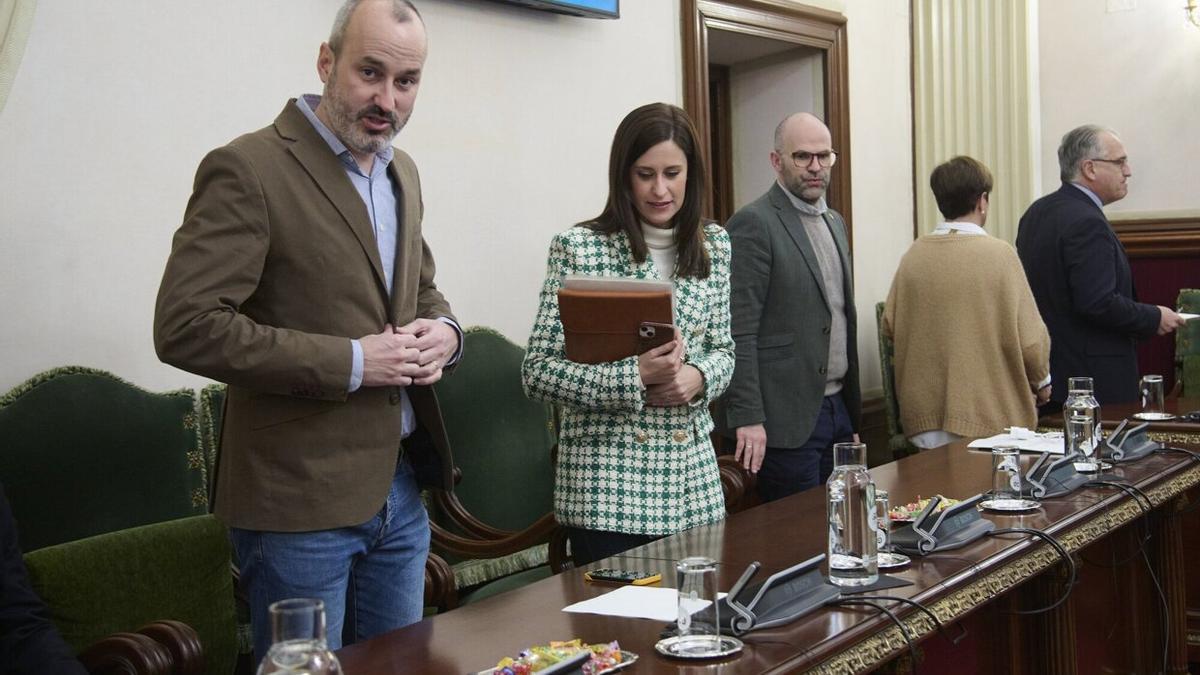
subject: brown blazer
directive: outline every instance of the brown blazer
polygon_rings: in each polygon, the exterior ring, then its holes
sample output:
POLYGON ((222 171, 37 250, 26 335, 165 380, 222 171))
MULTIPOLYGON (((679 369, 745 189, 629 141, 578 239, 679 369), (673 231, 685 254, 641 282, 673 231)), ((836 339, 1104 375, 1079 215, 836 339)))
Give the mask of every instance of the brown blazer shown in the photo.
MULTIPOLYGON (((228 384, 214 511, 231 526, 256 530, 307 531, 359 524, 373 516, 386 500, 400 445, 401 423, 398 388, 363 388, 348 394, 352 355, 350 339, 380 332, 386 324, 404 325, 416 318, 452 317, 449 305, 433 283, 435 264, 421 233, 422 204, 417 169, 409 156, 397 149, 389 170, 402 192, 393 294, 389 299, 378 250, 366 208, 337 158, 292 100, 270 127, 245 135, 208 154, 200 164, 184 220, 175 235, 157 299, 154 327, 155 348, 163 362, 228 384)), ((433 389, 415 386, 407 388, 420 424, 428 430, 442 456, 442 485, 449 487, 452 463, 433 389)))

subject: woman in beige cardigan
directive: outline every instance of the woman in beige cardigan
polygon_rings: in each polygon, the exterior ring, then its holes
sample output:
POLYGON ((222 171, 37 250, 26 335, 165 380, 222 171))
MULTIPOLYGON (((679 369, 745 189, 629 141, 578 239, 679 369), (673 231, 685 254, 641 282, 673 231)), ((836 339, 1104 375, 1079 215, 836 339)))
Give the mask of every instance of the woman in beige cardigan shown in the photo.
POLYGON ((993 177, 982 162, 960 155, 936 167, 929 181, 945 221, 931 233, 917 239, 901 260, 886 303, 882 329, 894 339, 896 388, 903 431, 918 448, 932 448, 961 438, 990 436, 1010 426, 1035 427, 1037 418, 1036 405, 1048 400, 1050 339, 1013 246, 988 235, 984 228, 993 177))

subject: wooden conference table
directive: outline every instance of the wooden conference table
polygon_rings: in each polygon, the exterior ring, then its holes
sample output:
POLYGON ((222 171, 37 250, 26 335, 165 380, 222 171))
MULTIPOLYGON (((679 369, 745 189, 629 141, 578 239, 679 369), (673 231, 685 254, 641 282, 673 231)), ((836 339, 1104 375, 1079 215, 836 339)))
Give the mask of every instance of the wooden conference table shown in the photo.
MULTIPOLYGON (((1163 606, 1146 570, 1153 569, 1163 588, 1181 588, 1186 574, 1181 540, 1200 537, 1194 513, 1176 516, 1200 482, 1200 463, 1182 454, 1155 455, 1114 470, 1117 477, 1141 487, 1156 507, 1149 517, 1123 490, 1088 487, 1066 497, 1044 501, 1041 509, 1022 516, 985 515, 1001 527, 1029 527, 1048 531, 1080 559, 1080 576, 1069 601, 1048 612, 1024 617, 1012 612, 1049 606, 1066 591, 1056 551, 1026 534, 989 537, 956 551, 915 558, 912 566, 891 573, 913 585, 876 593, 911 598, 928 607, 945 624, 948 637, 966 636, 955 645, 918 611, 898 603, 888 603, 919 642, 922 672, 1027 673, 1155 672, 1161 670, 1165 643, 1169 672, 1187 673, 1183 594, 1167 592, 1168 630, 1159 619, 1163 606), (1143 530, 1155 534, 1141 550, 1143 530)), ((659 621, 562 612, 564 606, 613 590, 584 581, 582 569, 569 571, 338 651, 345 673, 474 673, 532 645, 579 637, 590 643, 614 640, 640 657, 627 673, 698 673, 870 672, 909 653, 899 629, 872 608, 823 608, 790 624, 747 634, 743 653, 718 661, 683 661, 660 656, 653 647, 665 625, 659 621)), ((674 586, 674 561, 689 555, 706 555, 719 561, 719 588, 727 591, 753 560, 763 563, 757 580, 826 550, 824 488, 818 488, 730 516, 722 523, 687 531, 590 566, 625 567, 662 572, 664 586, 674 586)), ((878 486, 889 490, 893 505, 936 494, 964 499, 990 488, 990 455, 958 444, 925 452, 870 470, 878 486)))
MULTIPOLYGON (((1200 423, 1177 419, 1173 420, 1150 422, 1148 428, 1153 438, 1163 442, 1200 444, 1200 423)), ((1102 428, 1109 431, 1127 418, 1131 424, 1142 423, 1131 416, 1141 411, 1141 405, 1134 403, 1101 405, 1102 428)), ((1200 398, 1169 398, 1164 401, 1164 412, 1177 416, 1187 413, 1200 411, 1200 398)), ((1039 426, 1058 429, 1062 429, 1064 424, 1061 411, 1043 416, 1039 419, 1039 426)))

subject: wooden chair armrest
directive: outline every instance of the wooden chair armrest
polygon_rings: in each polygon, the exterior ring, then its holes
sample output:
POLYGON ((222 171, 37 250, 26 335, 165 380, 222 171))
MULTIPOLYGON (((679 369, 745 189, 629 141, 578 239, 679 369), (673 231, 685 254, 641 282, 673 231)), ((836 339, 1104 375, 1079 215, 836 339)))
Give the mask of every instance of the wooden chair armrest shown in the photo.
POLYGON ((200 675, 204 672, 205 660, 201 643, 197 632, 185 623, 173 620, 163 620, 148 624, 131 633, 116 633, 89 646, 78 657, 91 675, 200 675))
POLYGON ((91 645, 79 654, 79 659, 91 675, 170 675, 173 668, 173 659, 167 648, 149 636, 138 633, 122 632, 111 635, 91 645))
POLYGON ((458 603, 456 579, 452 568, 446 561, 435 553, 430 552, 426 561, 425 574, 424 604, 428 607, 436 607, 440 613, 456 607, 458 603))
POLYGON ((492 527, 472 516, 454 493, 441 490, 431 492, 431 498, 438 510, 457 527, 478 538, 492 540, 499 540, 507 538, 519 533, 514 531, 506 530, 492 527))
POLYGON ((160 620, 139 628, 136 632, 149 637, 165 647, 170 654, 174 665, 172 671, 176 675, 202 675, 205 671, 206 662, 201 641, 197 632, 190 626, 184 622, 172 620, 160 620))
POLYGON ((465 537, 451 532, 434 522, 430 522, 432 545, 456 555, 471 558, 492 558, 514 553, 538 544, 549 542, 552 534, 558 525, 553 514, 546 514, 521 532, 511 533, 504 537, 496 539, 478 539, 465 537))
POLYGON ((756 478, 737 461, 731 453, 717 457, 721 485, 725 502, 727 513, 732 514, 745 509, 752 505, 747 498, 755 496, 755 490, 756 478))

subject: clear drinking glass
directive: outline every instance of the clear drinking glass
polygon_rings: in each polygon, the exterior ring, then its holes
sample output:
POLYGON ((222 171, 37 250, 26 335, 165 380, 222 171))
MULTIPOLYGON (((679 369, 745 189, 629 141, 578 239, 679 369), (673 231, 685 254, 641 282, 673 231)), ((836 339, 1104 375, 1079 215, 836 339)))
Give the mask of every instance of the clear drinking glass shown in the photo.
POLYGON ((1076 452, 1083 456, 1084 460, 1075 462, 1076 470, 1086 473, 1100 471, 1099 445, 1095 436, 1095 427, 1091 418, 1085 415, 1071 415, 1067 420, 1064 435, 1065 450, 1068 455, 1076 452))
POLYGON ((878 561, 875 487, 869 476, 866 465, 866 445, 861 443, 838 443, 833 446, 834 468, 826 484, 827 505, 829 578, 832 583, 843 586, 859 586, 870 585, 878 580, 878 561))
POLYGON ((701 656, 715 654, 721 650, 717 581, 717 563, 711 558, 697 556, 682 559, 677 563, 678 611, 677 623, 679 639, 672 647, 672 651, 682 656, 701 656))
POLYGON ((273 643, 257 671, 258 675, 281 673, 312 675, 336 675, 341 673, 340 663, 332 652, 327 648, 324 606, 320 599, 289 599, 276 602, 269 606, 273 643))
POLYGON ((1022 502, 1021 491, 1020 458, 1018 445, 995 445, 992 451, 992 490, 991 503, 998 509, 1018 509, 1022 502))
POLYGON ((1144 375, 1141 380, 1140 386, 1142 399, 1142 411, 1141 418, 1147 420, 1159 420, 1168 418, 1164 411, 1163 377, 1159 375, 1144 375))

